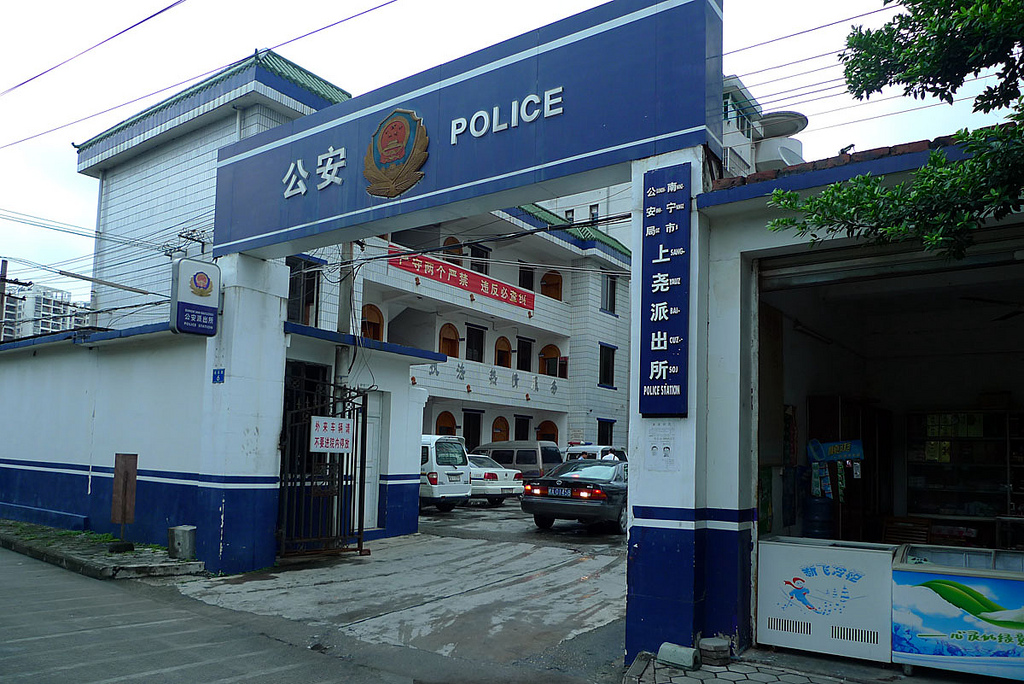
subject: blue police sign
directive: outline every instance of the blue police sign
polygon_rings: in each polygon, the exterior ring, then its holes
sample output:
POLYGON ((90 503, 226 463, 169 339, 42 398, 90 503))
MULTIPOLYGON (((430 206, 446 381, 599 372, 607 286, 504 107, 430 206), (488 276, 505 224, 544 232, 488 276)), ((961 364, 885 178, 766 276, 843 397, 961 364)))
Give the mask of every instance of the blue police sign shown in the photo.
POLYGON ((649 171, 644 174, 644 211, 642 226, 640 335, 638 341, 640 347, 639 412, 645 416, 686 417, 688 409, 688 351, 690 248, 690 164, 683 164, 649 171))
POLYGON ((208 336, 216 336, 220 296, 220 269, 216 264, 187 258, 180 258, 172 262, 171 309, 171 330, 176 333, 187 333, 208 336))
POLYGON ((617 0, 411 77, 224 148, 219 152, 214 255, 243 251, 266 257, 278 257, 321 246, 450 218, 454 212, 479 213, 629 179, 629 161, 703 143, 721 151, 721 0, 617 0))

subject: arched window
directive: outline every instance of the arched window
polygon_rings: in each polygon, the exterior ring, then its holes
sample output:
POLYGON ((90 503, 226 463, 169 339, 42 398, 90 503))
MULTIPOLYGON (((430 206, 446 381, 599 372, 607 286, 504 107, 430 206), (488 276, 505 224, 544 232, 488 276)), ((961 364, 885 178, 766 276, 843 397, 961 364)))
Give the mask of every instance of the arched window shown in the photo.
POLYGON ((456 435, 456 423, 455 418, 452 413, 445 411, 437 416, 435 427, 435 434, 442 435, 456 435))
POLYGON ((511 355, 512 349, 510 341, 505 337, 499 337, 495 344, 495 365, 508 368, 512 368, 512 359, 511 355))
POLYGON ((554 376, 559 377, 559 360, 561 355, 558 347, 554 345, 546 345, 540 352, 539 374, 554 376))
POLYGON ((552 421, 544 421, 537 427, 537 439, 542 440, 551 441, 557 443, 558 441, 558 428, 552 421))
POLYGON ((439 352, 445 354, 450 357, 458 358, 459 354, 459 336, 458 331, 454 325, 446 323, 441 329, 439 337, 439 352))
POLYGON ((363 337, 378 341, 383 341, 384 323, 384 318, 379 308, 372 304, 365 304, 362 309, 361 334, 363 337))
POLYGON ((500 416, 493 420, 491 442, 502 441, 509 441, 510 429, 509 423, 506 418, 500 416))
POLYGON ((561 301, 562 299, 562 277, 560 273, 556 271, 548 271, 541 277, 541 294, 548 297, 561 301))
POLYGON ((445 239, 443 244, 444 248, 443 254, 445 259, 451 263, 461 266, 464 253, 461 242, 457 238, 449 236, 445 239))

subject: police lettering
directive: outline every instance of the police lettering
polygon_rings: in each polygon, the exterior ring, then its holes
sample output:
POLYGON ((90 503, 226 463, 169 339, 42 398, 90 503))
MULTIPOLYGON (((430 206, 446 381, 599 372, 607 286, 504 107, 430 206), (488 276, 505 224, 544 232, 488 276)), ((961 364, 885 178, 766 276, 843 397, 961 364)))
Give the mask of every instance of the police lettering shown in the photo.
POLYGON ((513 100, 507 110, 495 105, 491 110, 479 110, 468 119, 461 117, 453 119, 451 123, 451 145, 457 145, 459 136, 468 130, 473 137, 481 137, 489 132, 495 133, 519 127, 520 123, 530 123, 542 116, 546 118, 563 114, 562 99, 563 86, 544 91, 543 97, 536 94, 529 94, 521 100, 513 100))

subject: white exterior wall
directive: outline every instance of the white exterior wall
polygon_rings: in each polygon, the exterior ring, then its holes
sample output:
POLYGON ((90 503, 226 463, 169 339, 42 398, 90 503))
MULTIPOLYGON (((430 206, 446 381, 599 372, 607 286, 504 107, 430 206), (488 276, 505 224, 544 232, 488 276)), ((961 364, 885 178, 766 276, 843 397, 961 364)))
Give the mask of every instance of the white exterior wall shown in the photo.
MULTIPOLYGON (((289 121, 287 117, 259 104, 244 111, 240 121, 234 116, 225 116, 127 160, 103 174, 100 187, 98 230, 101 235, 139 240, 163 246, 166 250, 125 245, 102 239, 97 239, 93 270, 94 277, 151 291, 164 296, 169 294, 171 249, 183 249, 191 256, 198 256, 212 244, 216 185, 216 159, 219 148, 244 138, 289 121), (188 231, 206 242, 205 246, 179 236, 188 231)), ((168 319, 168 306, 160 305, 137 310, 132 309, 96 314, 96 326, 121 329, 168 319)), ((92 307, 99 310, 156 300, 157 298, 96 284, 93 290, 92 307)))
MULTIPOLYGON (((573 394, 570 415, 570 428, 583 429, 583 441, 598 443, 598 418, 615 421, 613 428, 613 444, 625 446, 628 442, 629 360, 630 354, 628 277, 619 276, 616 283, 617 294, 615 315, 600 310, 601 302, 603 274, 599 272, 572 272, 571 300, 573 304, 572 335, 569 350, 570 363, 569 374, 573 382, 573 394), (600 348, 602 343, 615 347, 614 389, 599 386, 600 370, 600 348)), ((594 268, 593 264, 578 259, 573 266, 594 268)))
MULTIPOLYGON (((190 244, 192 254, 198 253, 195 243, 188 243, 178 237, 179 233, 190 230, 212 231, 215 196, 217 150, 236 139, 235 120, 225 118, 129 160, 104 174, 101 185, 99 221, 99 234, 138 239, 167 245, 169 249, 179 245, 190 244)), ((95 277, 165 295, 169 293, 171 257, 154 249, 126 246, 98 239, 94 263, 95 277)), ((123 328, 168 319, 168 309, 166 304, 130 313, 122 311, 97 315, 97 326, 123 328)), ((157 299, 96 284, 93 296, 93 309, 105 309, 157 299)))
MULTIPOLYGON (((139 453, 139 468, 197 472, 200 462, 202 403, 195 399, 203 393, 205 340, 177 338, 169 333, 131 343, 104 343, 91 348, 69 342, 35 346, 5 353, 0 361, 0 386, 24 390, 0 396, 4 456, 30 461, 59 462, 89 467, 113 466, 115 453, 139 453), (162 414, 162 420, 153 421, 154 412, 162 414)), ((111 475, 93 474, 89 477, 107 477, 111 475)))

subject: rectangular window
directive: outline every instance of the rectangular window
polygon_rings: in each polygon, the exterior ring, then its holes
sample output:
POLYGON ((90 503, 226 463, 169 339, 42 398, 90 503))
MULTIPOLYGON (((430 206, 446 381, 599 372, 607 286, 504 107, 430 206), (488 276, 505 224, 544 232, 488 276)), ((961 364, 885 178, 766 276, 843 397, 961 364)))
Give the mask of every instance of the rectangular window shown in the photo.
POLYGON ((491 458, 503 466, 511 466, 513 463, 513 458, 514 452, 510 449, 495 449, 490 453, 491 458))
POLYGON ((600 349, 599 376, 599 385, 609 387, 615 387, 615 374, 614 370, 615 364, 615 347, 605 345, 601 344, 600 349))
POLYGON ((489 271, 489 264, 487 260, 490 254, 490 250, 477 245, 469 245, 469 251, 471 260, 470 265, 471 270, 482 274, 487 275, 489 271))
POLYGON ((298 257, 287 257, 286 264, 290 270, 288 303, 287 308, 287 321, 312 326, 317 326, 317 308, 320 268, 320 264, 310 260, 298 257))
MULTIPOLYGON (((526 440, 531 438, 529 437, 531 418, 528 416, 520 416, 516 415, 514 419, 514 440, 526 440)), ((502 463, 507 465, 511 463, 511 456, 508 461, 502 463)))
POLYGON ((530 291, 534 291, 534 283, 535 273, 533 268, 524 266, 520 266, 519 271, 519 287, 530 291))
POLYGON ((611 313, 616 313, 616 301, 617 277, 609 274, 604 274, 602 280, 601 305, 601 310, 611 313))
POLYGON ((532 372, 532 359, 533 355, 532 350, 533 345, 532 341, 524 338, 517 338, 517 360, 516 364, 517 370, 523 371, 532 372))
POLYGON ((589 218, 592 223, 597 223, 599 216, 599 204, 591 204, 589 207, 589 218))
POLYGON ((567 209, 564 213, 566 221, 570 223, 574 223, 574 209, 567 209))
POLYGON ((598 419, 598 434, 597 443, 603 445, 613 445, 613 429, 615 421, 598 419))
POLYGON ((466 336, 466 360, 479 362, 483 362, 484 357, 485 334, 484 329, 473 326, 467 325, 466 336))

